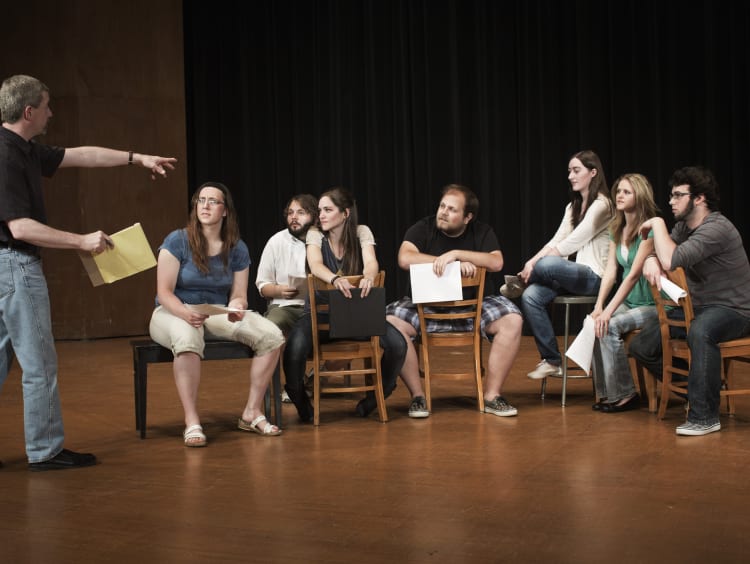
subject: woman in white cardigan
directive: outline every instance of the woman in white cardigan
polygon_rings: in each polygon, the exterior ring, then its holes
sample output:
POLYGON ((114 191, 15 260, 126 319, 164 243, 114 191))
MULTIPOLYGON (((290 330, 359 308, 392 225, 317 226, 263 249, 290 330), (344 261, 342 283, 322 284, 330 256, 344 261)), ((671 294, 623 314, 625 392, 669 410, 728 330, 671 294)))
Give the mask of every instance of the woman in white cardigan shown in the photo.
POLYGON ((526 262, 519 276, 527 286, 522 297, 522 309, 532 331, 541 357, 541 362, 527 375, 533 379, 539 379, 552 375, 560 375, 562 359, 547 307, 559 294, 597 296, 606 264, 609 245, 607 227, 613 216, 613 205, 600 159, 592 150, 583 150, 572 156, 568 166, 568 179, 572 187, 571 201, 567 206, 561 223, 553 238, 535 255, 526 262), (575 262, 568 260, 568 256, 576 253, 575 262))

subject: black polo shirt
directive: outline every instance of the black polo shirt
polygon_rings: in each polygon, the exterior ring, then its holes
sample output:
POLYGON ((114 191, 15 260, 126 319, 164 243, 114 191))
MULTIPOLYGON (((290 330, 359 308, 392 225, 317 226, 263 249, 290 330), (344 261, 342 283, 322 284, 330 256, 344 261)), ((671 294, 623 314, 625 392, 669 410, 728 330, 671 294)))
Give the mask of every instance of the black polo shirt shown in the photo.
POLYGON ((43 199, 42 176, 51 177, 56 171, 63 159, 65 152, 64 148, 39 144, 33 140, 29 142, 5 127, 0 127, 0 247, 11 247, 25 250, 36 251, 36 247, 27 243, 14 240, 6 223, 12 219, 29 218, 47 224, 46 212, 43 199))

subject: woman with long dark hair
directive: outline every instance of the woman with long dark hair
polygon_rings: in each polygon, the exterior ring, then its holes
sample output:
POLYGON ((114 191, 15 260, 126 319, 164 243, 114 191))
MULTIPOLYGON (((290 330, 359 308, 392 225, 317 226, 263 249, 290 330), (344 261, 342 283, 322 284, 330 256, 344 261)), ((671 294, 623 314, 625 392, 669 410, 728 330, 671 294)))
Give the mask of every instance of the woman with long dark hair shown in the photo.
POLYGON ((571 198, 559 227, 553 238, 536 254, 526 262, 519 276, 527 286, 522 296, 522 310, 535 338, 542 361, 527 375, 533 379, 539 379, 554 375, 561 375, 561 356, 547 307, 559 294, 593 296, 597 295, 606 264, 609 245, 607 227, 612 217, 613 207, 601 162, 597 154, 590 150, 583 150, 570 157, 568 168, 568 180, 572 189, 571 198), (576 254, 575 262, 568 260, 568 255, 576 254))
POLYGON ((183 406, 185 418, 184 445, 190 447, 201 447, 207 445, 197 408, 197 401, 204 339, 235 340, 250 346, 254 352, 250 372, 250 394, 237 424, 240 429, 268 436, 281 435, 281 429, 267 421, 262 412, 262 403, 279 356, 280 348, 284 341, 281 331, 271 322, 256 312, 247 311, 247 293, 250 260, 247 247, 240 237, 236 211, 229 190, 220 182, 208 182, 198 188, 192 198, 192 207, 187 227, 169 233, 159 250, 157 272, 157 306, 152 315, 150 329, 151 338, 174 353, 173 371, 179 396, 183 406), (191 307, 202 304, 226 306, 231 312, 214 314, 191 307))
MULTIPOLYGON (((323 193, 318 201, 320 229, 310 228, 306 240, 308 265, 312 274, 318 278, 333 285, 347 297, 351 297, 352 286, 345 276, 362 275, 359 286, 363 298, 368 295, 379 269, 375 251, 375 239, 369 227, 358 224, 358 212, 355 199, 349 191, 340 186, 323 193)), ((284 353, 284 369, 286 377, 286 391, 297 409, 301 420, 305 422, 313 420, 313 408, 303 386, 305 365, 313 347, 311 318, 309 311, 296 324, 289 335, 284 353)), ((384 394, 387 398, 393 390, 406 353, 406 344, 400 332, 387 322, 386 333, 380 340, 384 352, 381 364, 384 394)), ((356 415, 367 417, 376 407, 375 395, 369 391, 366 397, 359 402, 356 408, 356 415)))

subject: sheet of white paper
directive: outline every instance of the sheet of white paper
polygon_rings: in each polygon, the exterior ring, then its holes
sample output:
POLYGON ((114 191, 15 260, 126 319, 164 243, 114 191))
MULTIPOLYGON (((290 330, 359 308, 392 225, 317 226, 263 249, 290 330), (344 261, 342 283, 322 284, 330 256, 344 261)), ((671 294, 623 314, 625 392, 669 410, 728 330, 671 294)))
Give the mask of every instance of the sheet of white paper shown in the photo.
POLYGON ((209 304, 187 304, 189 308, 201 314, 210 316, 231 313, 244 312, 253 310, 244 310, 209 304))
POLYGON ((587 375, 590 375, 593 352, 596 337, 595 332, 594 322, 590 315, 587 315, 584 321, 582 330, 568 348, 566 356, 581 367, 585 371, 587 375))
POLYGON ((307 282, 307 277, 300 277, 289 275, 288 278, 288 286, 295 288, 301 291, 306 288, 307 282))
POLYGON ((687 295, 686 291, 665 277, 661 275, 660 280, 662 289, 669 297, 673 302, 678 302, 680 298, 684 297, 687 295))
POLYGON ((461 277, 460 262, 455 261, 446 265, 442 276, 438 277, 433 271, 432 263, 410 265, 410 271, 412 298, 412 303, 436 302, 461 300, 463 296, 461 284, 461 277))

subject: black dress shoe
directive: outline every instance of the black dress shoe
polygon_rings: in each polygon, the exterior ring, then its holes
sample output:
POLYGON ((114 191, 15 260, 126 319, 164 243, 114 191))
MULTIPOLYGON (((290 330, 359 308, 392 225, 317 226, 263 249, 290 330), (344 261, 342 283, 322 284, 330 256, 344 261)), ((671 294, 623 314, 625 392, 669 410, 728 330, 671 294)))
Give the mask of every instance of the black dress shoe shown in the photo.
POLYGON ((640 408, 640 399, 638 394, 635 394, 623 404, 619 405, 615 403, 606 404, 606 406, 603 406, 601 411, 605 413, 615 413, 638 409, 640 408))
POLYGON ((39 471, 56 470, 83 467, 95 465, 97 461, 96 457, 92 454, 86 453, 77 453, 63 448, 61 452, 51 459, 43 462, 33 463, 28 464, 30 471, 39 471))
POLYGON ((598 402, 592 405, 592 410, 597 411, 602 411, 603 407, 609 405, 608 401, 603 400, 599 400, 598 402))

